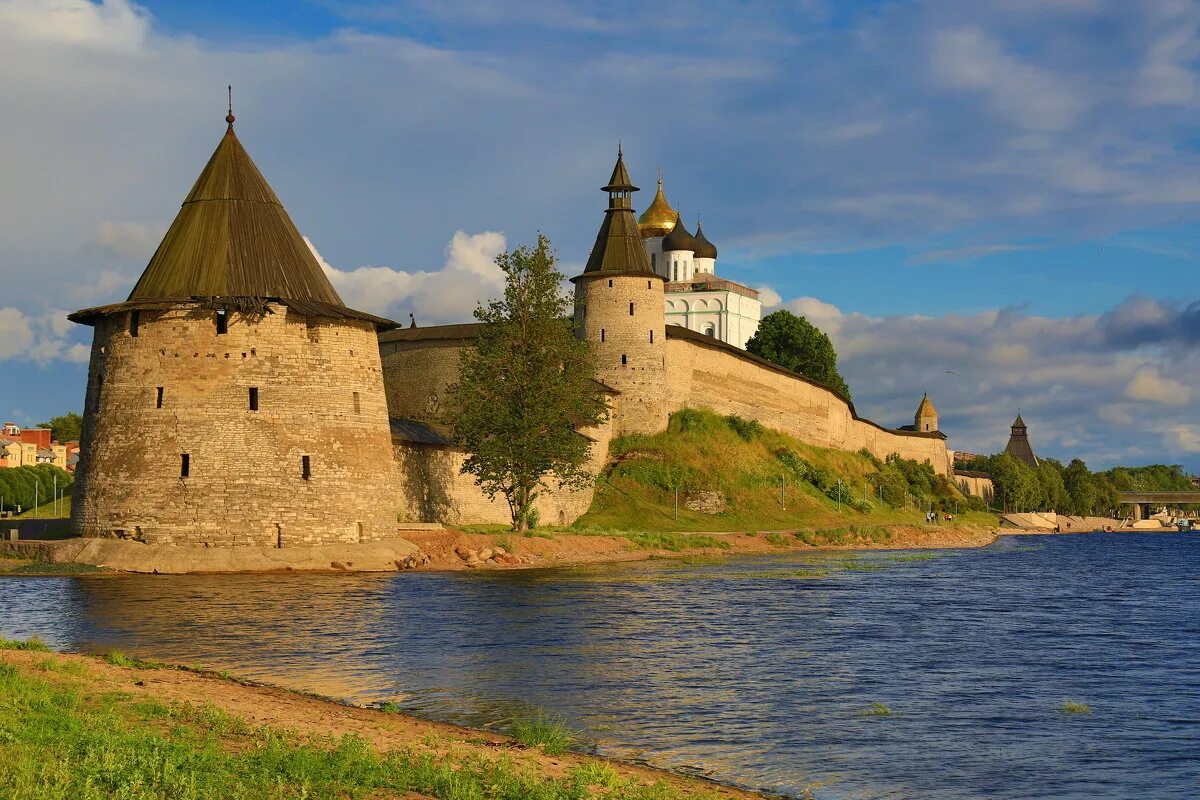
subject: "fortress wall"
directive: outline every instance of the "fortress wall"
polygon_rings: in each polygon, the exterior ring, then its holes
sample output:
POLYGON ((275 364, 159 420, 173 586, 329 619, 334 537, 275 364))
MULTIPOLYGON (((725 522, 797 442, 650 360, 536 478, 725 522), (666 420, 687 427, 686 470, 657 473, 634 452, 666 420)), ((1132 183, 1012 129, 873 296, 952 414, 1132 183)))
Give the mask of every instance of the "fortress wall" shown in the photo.
POLYGON ((387 405, 391 416, 432 422, 438 420, 446 395, 446 390, 458 380, 460 354, 463 348, 471 345, 471 339, 388 341, 379 344, 387 405))
MULTIPOLYGON (((474 476, 461 474, 460 469, 466 456, 463 452, 448 446, 429 445, 398 441, 395 445, 395 455, 401 476, 402 518, 409 521, 440 522, 451 524, 508 524, 512 521, 509 507, 501 494, 489 500, 475 483, 474 476)), ((542 492, 534 503, 542 525, 570 525, 590 508, 594 494, 594 486, 579 491, 554 488, 542 492)), ((585 431, 594 442, 587 468, 592 474, 597 474, 605 467, 612 424, 606 423, 585 431)))
POLYGON ((396 535, 396 479, 376 330, 367 322, 307 319, 275 303, 264 316, 231 312, 227 334, 217 335, 213 311, 186 304, 163 311, 141 311, 138 337, 130 336, 128 312, 100 318, 95 326, 87 396, 80 473, 73 509, 72 527, 78 535, 132 537, 149 543, 221 546, 277 546, 378 540, 396 535), (258 411, 249 409, 249 387, 258 388, 258 411), (189 477, 181 478, 182 453, 189 454, 189 477), (311 478, 302 477, 302 455, 310 458, 311 478), (163 386, 162 408, 157 407, 157 390, 163 386))
POLYGON ((865 421, 855 419, 849 405, 834 393, 783 371, 774 369, 732 352, 719 343, 708 344, 672 334, 667 341, 667 393, 670 411, 691 407, 704 407, 726 415, 736 414, 788 433, 814 445, 855 451, 865 447, 881 459, 894 452, 904 458, 930 462, 939 474, 949 474, 950 466, 944 439, 924 436, 910 436, 883 430, 865 421))
POLYGON ((994 485, 991 478, 973 475, 966 475, 955 473, 952 480, 967 494, 980 497, 990 504, 994 498, 994 485))
MULTIPOLYGON (((511 523, 510 511, 502 496, 489 500, 475 484, 473 476, 459 473, 466 454, 452 447, 395 441, 394 450, 399 474, 401 518, 407 521, 442 522, 449 524, 511 523)), ((384 341, 380 343, 387 401, 391 416, 436 423, 448 388, 458 380, 461 350, 471 345, 471 338, 431 339, 384 341)), ((595 489, 589 488, 582 491, 552 489, 541 494, 534 503, 543 524, 570 524, 589 509, 595 489)), ((615 410, 609 421, 583 431, 594 442, 587 470, 597 475, 605 466, 615 410)))

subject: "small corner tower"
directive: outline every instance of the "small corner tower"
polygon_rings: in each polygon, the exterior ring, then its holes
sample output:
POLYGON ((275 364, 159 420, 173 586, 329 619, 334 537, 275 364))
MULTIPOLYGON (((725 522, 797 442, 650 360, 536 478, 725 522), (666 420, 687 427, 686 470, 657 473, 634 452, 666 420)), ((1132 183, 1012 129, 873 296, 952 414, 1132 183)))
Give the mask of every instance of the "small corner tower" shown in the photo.
POLYGON ((395 534, 397 487, 377 334, 395 323, 346 308, 280 202, 235 135, 231 108, 227 129, 126 302, 74 312, 71 320, 94 327, 72 527, 76 535, 127 538, 153 544, 272 547, 377 540, 395 534))
POLYGON ((926 392, 914 416, 914 430, 921 432, 938 432, 938 414, 932 403, 929 399, 926 392))
POLYGON ((608 208, 583 273, 571 279, 575 286, 575 323, 578 337, 592 344, 597 360, 599 380, 620 392, 614 426, 615 433, 655 433, 667 429, 665 350, 664 278, 653 270, 631 205, 631 194, 639 189, 632 184, 620 150, 612 175, 602 190, 609 194, 608 208))
POLYGON ((1028 429, 1019 413, 1011 427, 1011 435, 1004 452, 1010 455, 1032 467, 1037 467, 1039 462, 1033 450, 1028 437, 1028 429))

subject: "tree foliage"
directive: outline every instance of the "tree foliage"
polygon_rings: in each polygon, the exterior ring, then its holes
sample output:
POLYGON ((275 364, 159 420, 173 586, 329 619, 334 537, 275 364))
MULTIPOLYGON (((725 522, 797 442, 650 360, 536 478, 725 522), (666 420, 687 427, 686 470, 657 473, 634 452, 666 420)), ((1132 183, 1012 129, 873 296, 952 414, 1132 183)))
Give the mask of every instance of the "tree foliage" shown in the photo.
POLYGON ((52 429, 52 438, 61 443, 72 441, 79 441, 81 435, 82 419, 81 415, 75 412, 69 412, 65 414, 54 417, 48 421, 40 423, 39 427, 52 429))
POLYGON ((0 499, 3 503, 3 510, 14 510, 19 505, 23 511, 34 507, 35 501, 40 505, 52 500, 55 487, 60 491, 69 488, 73 482, 72 476, 60 468, 51 464, 39 464, 0 469, 0 499))
POLYGON ((477 308, 473 315, 483 324, 474 345, 462 352, 459 382, 448 390, 449 407, 447 417, 454 443, 468 453, 461 472, 473 475, 486 496, 502 495, 509 505, 514 530, 525 530, 536 524, 531 505, 541 491, 552 486, 581 489, 593 479, 584 469, 591 445, 576 429, 600 423, 608 410, 594 383, 595 365, 589 345, 575 337, 569 313, 571 301, 559 289, 564 276, 556 269, 556 257, 547 238, 539 233, 536 248, 522 246, 495 259, 505 276, 504 296, 477 308))
POLYGON ((851 394, 848 386, 838 370, 836 353, 828 336, 802 316, 795 315, 785 309, 770 313, 762 319, 756 332, 746 344, 747 351, 822 384, 849 398, 851 394))

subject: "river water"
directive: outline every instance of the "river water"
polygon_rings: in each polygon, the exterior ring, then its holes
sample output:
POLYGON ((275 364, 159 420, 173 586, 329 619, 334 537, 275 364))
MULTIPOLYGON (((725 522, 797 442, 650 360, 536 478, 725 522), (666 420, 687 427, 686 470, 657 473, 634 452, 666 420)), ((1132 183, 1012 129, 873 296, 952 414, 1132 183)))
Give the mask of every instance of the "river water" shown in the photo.
POLYGON ((582 569, 386 575, 34 578, 0 580, 0 633, 13 638, 36 634, 61 648, 116 648, 139 656, 227 670, 239 675, 361 702, 394 699, 412 713, 456 723, 501 727, 514 716, 542 707, 565 717, 600 753, 706 775, 726 782, 821 800, 1027 798, 1147 800, 1200 797, 1200 535, 1097 534, 1086 536, 1013 536, 984 549, 936 552, 786 555, 694 563, 663 561, 582 569), (1066 699, 1090 705, 1091 713, 1067 714, 1060 709, 1066 699), (874 702, 887 704, 889 716, 865 714, 874 702))

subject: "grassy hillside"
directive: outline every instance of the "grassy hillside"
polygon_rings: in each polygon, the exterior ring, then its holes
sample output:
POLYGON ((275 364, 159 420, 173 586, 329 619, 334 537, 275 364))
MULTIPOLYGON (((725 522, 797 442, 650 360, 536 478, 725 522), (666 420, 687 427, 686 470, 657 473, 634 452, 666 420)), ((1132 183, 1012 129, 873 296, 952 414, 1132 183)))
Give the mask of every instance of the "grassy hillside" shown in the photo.
POLYGON ((981 525, 996 524, 995 516, 968 508, 980 502, 965 498, 949 480, 933 477, 927 468, 911 462, 884 463, 864 452, 857 453, 814 447, 752 421, 718 415, 709 411, 687 409, 672 415, 668 431, 655 436, 622 436, 612 443, 613 464, 597 481, 596 497, 589 512, 575 524, 574 528, 655 531, 705 531, 827 528, 851 525, 922 524, 930 503, 952 512, 958 506, 957 522, 981 525), (727 510, 714 514, 686 509, 685 502, 716 492, 723 496, 727 510), (675 517, 675 489, 679 486, 679 512, 675 517))

